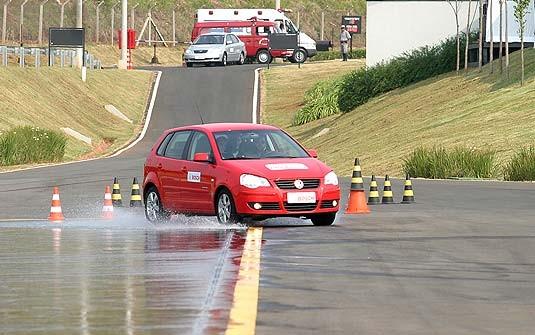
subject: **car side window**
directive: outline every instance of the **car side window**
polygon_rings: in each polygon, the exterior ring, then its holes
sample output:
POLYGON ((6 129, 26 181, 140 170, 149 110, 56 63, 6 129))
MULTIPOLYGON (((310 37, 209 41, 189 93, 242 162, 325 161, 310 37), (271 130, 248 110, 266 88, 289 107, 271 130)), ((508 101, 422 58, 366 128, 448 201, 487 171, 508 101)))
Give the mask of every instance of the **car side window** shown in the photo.
POLYGON ((233 42, 234 43, 239 43, 239 42, 238 38, 234 35, 230 35, 231 39, 233 42))
POLYGON ((166 148, 170 140, 174 134, 175 133, 169 133, 161 143, 159 147, 158 146, 157 155, 159 156, 163 156, 166 148))
POLYGON ((232 35, 227 35, 226 38, 227 43, 233 43, 231 36, 232 35))
POLYGON ((184 155, 184 150, 185 148, 191 133, 191 131, 180 131, 174 133, 173 137, 170 139, 168 144, 165 150, 164 156, 170 158, 179 159, 183 159, 184 155))
POLYGON ((195 132, 191 141, 187 157, 187 160, 194 160, 195 154, 200 153, 207 153, 211 159, 213 156, 213 152, 207 135, 201 132, 195 132))

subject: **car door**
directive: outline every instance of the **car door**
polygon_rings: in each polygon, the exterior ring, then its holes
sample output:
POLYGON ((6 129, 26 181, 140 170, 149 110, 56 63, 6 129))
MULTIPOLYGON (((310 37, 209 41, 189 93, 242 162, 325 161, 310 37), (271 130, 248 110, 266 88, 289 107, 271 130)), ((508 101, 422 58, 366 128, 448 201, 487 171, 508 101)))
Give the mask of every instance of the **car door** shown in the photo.
POLYGON ((213 200, 213 196, 215 181, 215 164, 204 162, 195 162, 194 157, 196 153, 208 153, 213 161, 213 150, 207 135, 199 131, 194 131, 188 147, 186 157, 186 169, 185 178, 181 180, 182 201, 187 208, 185 211, 204 214, 212 214, 214 209, 213 200))
POLYGON ((234 62, 238 60, 236 56, 236 44, 234 43, 230 34, 228 34, 225 39, 227 55, 228 55, 228 61, 234 62))
POLYGON ((234 45, 235 45, 236 49, 236 60, 238 61, 240 58, 242 51, 245 57, 245 54, 244 43, 239 40, 235 35, 230 35, 234 45))
POLYGON ((181 201, 182 195, 182 191, 180 188, 180 180, 184 178, 186 171, 185 150, 192 131, 179 131, 174 133, 168 142, 163 154, 159 159, 157 165, 159 179, 161 187, 161 195, 164 207, 173 211, 183 211, 183 205, 181 201))

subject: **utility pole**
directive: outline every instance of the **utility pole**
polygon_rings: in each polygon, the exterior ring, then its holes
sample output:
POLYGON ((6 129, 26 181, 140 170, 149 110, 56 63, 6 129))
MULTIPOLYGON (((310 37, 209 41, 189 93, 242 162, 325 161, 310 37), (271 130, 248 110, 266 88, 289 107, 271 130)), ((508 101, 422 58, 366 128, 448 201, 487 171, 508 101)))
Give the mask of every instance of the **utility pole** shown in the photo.
MULTIPOLYGON (((77 0, 76 22, 76 28, 83 28, 83 0, 77 0)), ((77 48, 76 51, 76 64, 77 68, 81 69, 83 65, 83 49, 81 48, 77 48)))
POLYGON ((119 69, 127 69, 127 33, 128 25, 127 21, 128 13, 128 0, 122 0, 122 7, 121 30, 121 57, 118 63, 119 69))
POLYGON ((20 46, 24 45, 23 44, 23 34, 24 16, 24 7, 27 3, 30 0, 25 0, 21 3, 20 8, 20 21, 19 32, 19 36, 20 46))
POLYGON ((176 16, 175 9, 178 5, 177 3, 177 5, 173 7, 172 14, 172 35, 173 47, 176 46, 176 16))
POLYGON ((38 41, 41 46, 43 42, 43 21, 44 5, 50 0, 45 0, 40 3, 39 14, 39 22, 38 41))
POLYGON ((115 34, 114 30, 115 30, 114 24, 115 18, 115 7, 120 3, 118 2, 117 2, 113 4, 111 8, 111 45, 114 46, 114 38, 115 34))
POLYGON ((324 40, 324 36, 325 20, 325 14, 323 11, 321 14, 321 33, 320 40, 324 40))
POLYGON ((139 3, 136 3, 131 9, 131 29, 135 29, 135 10, 139 5, 139 3))
POLYGON ((281 9, 280 0, 276 0, 275 3, 275 9, 277 10, 281 9))
POLYGON ((2 43, 5 44, 6 38, 7 20, 7 8, 9 4, 12 0, 6 0, 8 1, 4 2, 3 11, 2 34, 2 43))
POLYGON ((100 32, 100 8, 104 3, 104 1, 99 1, 96 7, 96 34, 95 43, 98 44, 99 44, 100 32))

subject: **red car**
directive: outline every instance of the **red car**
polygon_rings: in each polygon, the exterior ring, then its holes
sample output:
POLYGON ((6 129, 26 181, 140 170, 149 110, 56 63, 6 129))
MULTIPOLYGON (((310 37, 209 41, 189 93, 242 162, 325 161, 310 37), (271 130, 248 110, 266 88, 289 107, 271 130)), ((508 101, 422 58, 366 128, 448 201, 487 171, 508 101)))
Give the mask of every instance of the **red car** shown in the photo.
POLYGON ((306 150, 288 134, 278 128, 266 125, 223 123, 190 126, 166 130, 151 151, 145 163, 143 191, 146 217, 151 222, 167 220, 173 212, 200 215, 216 215, 220 223, 236 223, 244 218, 261 219, 284 216, 309 218, 316 225, 332 225, 339 207, 340 191, 336 174, 327 166, 316 158, 315 152, 306 150))

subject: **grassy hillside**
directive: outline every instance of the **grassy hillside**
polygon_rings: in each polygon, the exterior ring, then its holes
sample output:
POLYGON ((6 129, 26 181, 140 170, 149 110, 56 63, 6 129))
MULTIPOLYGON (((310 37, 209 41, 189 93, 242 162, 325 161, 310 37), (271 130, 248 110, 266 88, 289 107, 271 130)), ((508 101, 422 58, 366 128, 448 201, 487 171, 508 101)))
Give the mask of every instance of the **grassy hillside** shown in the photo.
MULTIPOLYGON (((120 49, 117 47, 113 47, 110 45, 90 45, 88 48, 89 52, 101 60, 105 67, 106 66, 115 65, 120 57, 120 49)), ((182 65, 182 56, 184 49, 181 45, 176 47, 165 48, 157 47, 157 58, 161 65, 182 65)), ((153 56, 153 47, 139 47, 132 51, 132 58, 134 66, 149 66, 153 56)))
POLYGON ((92 138, 92 147, 78 140, 69 138, 66 149, 65 161, 81 157, 89 157, 113 151, 137 135, 144 117, 145 107, 152 80, 152 74, 144 71, 123 71, 113 70, 89 71, 87 83, 83 83, 77 70, 53 68, 42 68, 38 71, 32 68, 22 69, 14 67, 0 69, 2 79, 0 83, 0 109, 2 113, 0 120, 0 131, 4 131, 20 125, 27 125, 60 131, 61 127, 68 127, 92 138), (103 108, 108 104, 112 104, 131 119, 135 124, 127 123, 113 116, 103 108))
MULTIPOLYGON (((382 174, 401 175, 402 159, 417 147, 440 145, 451 148, 459 145, 496 150, 498 158, 504 160, 521 147, 535 143, 535 50, 530 49, 526 51, 526 85, 519 87, 519 52, 512 54, 510 80, 499 74, 499 66, 496 61, 494 74, 490 74, 488 65, 481 74, 477 69, 458 75, 451 73, 427 80, 403 89, 396 90, 373 99, 349 113, 330 117, 297 127, 288 127, 292 116, 299 105, 277 105, 274 100, 266 99, 266 120, 284 127, 301 141, 306 147, 318 149, 321 158, 343 175, 350 175, 353 157, 360 157, 365 174, 382 174), (314 135, 328 128, 328 133, 314 139, 314 135)), ((278 68, 267 76, 266 95, 272 95, 272 87, 283 87, 291 83, 283 76, 276 76, 278 70, 282 74, 286 69, 278 68)), ((280 91, 276 94, 291 94, 280 91)), ((292 78, 291 82, 300 79, 292 78)))
MULTIPOLYGON (((153 18, 167 41, 172 39, 172 7, 176 6, 176 20, 177 38, 181 41, 189 40, 196 10, 200 8, 274 8, 275 0, 183 0, 179 1, 163 0, 158 2, 153 12, 153 18)), ((300 15, 300 23, 302 30, 308 33, 314 38, 319 38, 321 23, 321 12, 325 11, 325 39, 330 38, 332 30, 336 35, 341 20, 341 16, 348 13, 353 14, 365 15, 366 6, 364 0, 351 1, 347 0, 297 0, 293 1, 281 0, 281 6, 294 11, 289 15, 296 24, 298 11, 300 15)), ((38 19, 39 7, 38 2, 30 1, 25 7, 25 23, 23 30, 26 41, 36 41, 38 34, 38 19)), ((8 16, 7 37, 13 44, 18 42, 20 3, 24 0, 13 0, 8 8, 8 16)), ((111 6, 118 1, 112 0, 105 0, 100 12, 100 19, 101 43, 109 43, 111 34, 111 6)), ((86 28, 87 43, 95 40, 96 15, 95 4, 101 1, 89 0, 84 4, 84 24, 86 28)), ((48 27, 58 27, 60 22, 60 7, 55 1, 46 3, 44 10, 44 35, 48 35, 48 27)), ((135 3, 139 3, 136 12, 135 28, 139 33, 147 14, 147 9, 156 2, 147 0, 129 2, 130 7, 135 3)), ((65 7, 64 26, 74 26, 76 14, 76 1, 71 1, 65 7)), ((115 8, 115 28, 120 28, 120 5, 115 8)), ((356 39, 359 45, 364 45, 364 38, 360 37, 356 39)))

